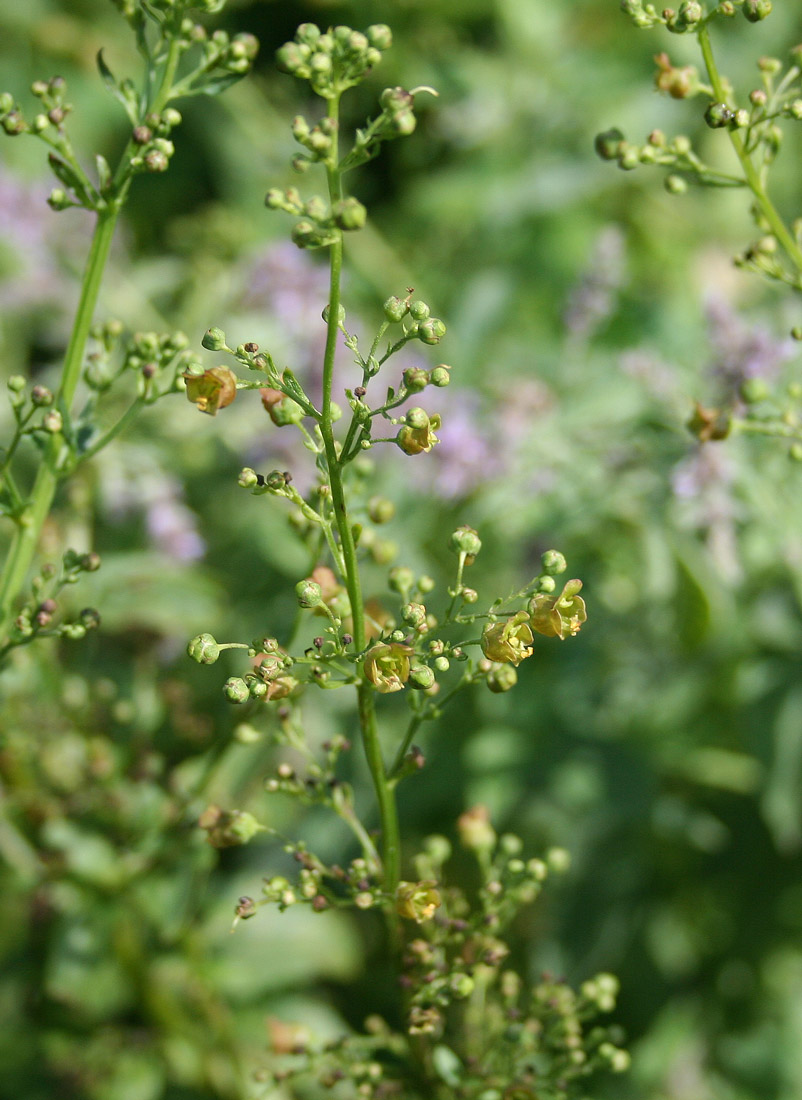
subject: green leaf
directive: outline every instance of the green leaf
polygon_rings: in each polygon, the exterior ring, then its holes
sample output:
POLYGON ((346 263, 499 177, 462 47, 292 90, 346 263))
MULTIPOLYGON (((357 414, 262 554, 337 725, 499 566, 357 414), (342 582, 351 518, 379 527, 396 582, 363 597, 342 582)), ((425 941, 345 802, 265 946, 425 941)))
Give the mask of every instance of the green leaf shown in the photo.
POLYGON ((211 78, 201 83, 192 85, 190 90, 192 94, 218 95, 242 79, 247 74, 243 73, 231 73, 215 78, 211 78))
POLYGON ((95 158, 98 178, 99 188, 101 194, 108 194, 112 185, 112 173, 107 161, 101 154, 97 154, 95 158))
MULTIPOLYGON (((105 61, 102 49, 96 54, 96 63, 101 76, 107 88, 111 93, 122 105, 132 125, 137 125, 139 120, 139 106, 136 93, 133 84, 127 79, 119 85, 105 61)), ((101 191, 103 185, 101 180, 101 191)))

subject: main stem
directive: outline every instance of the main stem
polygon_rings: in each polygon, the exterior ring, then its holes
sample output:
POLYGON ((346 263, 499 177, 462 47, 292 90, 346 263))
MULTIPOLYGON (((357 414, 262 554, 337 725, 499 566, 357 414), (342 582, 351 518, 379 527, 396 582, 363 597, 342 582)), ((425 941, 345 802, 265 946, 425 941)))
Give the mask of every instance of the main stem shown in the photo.
MULTIPOLYGON (((362 653, 366 647, 364 602, 353 534, 347 511, 343 485, 342 466, 333 435, 331 410, 334 366, 341 296, 341 279, 343 255, 342 235, 338 233, 338 238, 330 247, 330 282, 326 346, 324 354, 323 390, 321 430, 327 462, 335 518, 345 570, 345 582, 352 611, 354 648, 356 653, 362 653)), ((400 835, 395 795, 388 781, 379 738, 375 706, 375 689, 361 676, 357 686, 358 714, 364 749, 378 803, 381 825, 384 888, 388 893, 394 894, 400 878, 400 835)), ((327 166, 328 189, 332 206, 343 198, 338 162, 337 132, 335 124, 331 153, 327 166)), ((328 99, 328 117, 338 124, 339 118, 339 98, 328 99)))
MULTIPOLYGON (((26 580, 43 525, 51 509, 59 478, 58 465, 64 442, 58 433, 48 441, 26 508, 18 518, 15 532, 0 578, 0 639, 6 635, 17 598, 26 580)), ((80 373, 87 341, 102 278, 109 252, 118 214, 117 209, 108 209, 99 213, 84 274, 80 297, 66 354, 60 383, 56 396, 56 406, 68 417, 80 373)))
MULTIPOLYGON (((761 212, 769 225, 772 232, 794 264, 798 272, 802 275, 802 251, 781 217, 767 193, 758 171, 746 150, 740 134, 734 130, 729 130, 729 138, 743 170, 748 184, 754 195, 761 212)), ((708 27, 704 25, 698 30, 698 37, 709 80, 717 101, 725 103, 727 98, 725 89, 714 58, 708 27)))

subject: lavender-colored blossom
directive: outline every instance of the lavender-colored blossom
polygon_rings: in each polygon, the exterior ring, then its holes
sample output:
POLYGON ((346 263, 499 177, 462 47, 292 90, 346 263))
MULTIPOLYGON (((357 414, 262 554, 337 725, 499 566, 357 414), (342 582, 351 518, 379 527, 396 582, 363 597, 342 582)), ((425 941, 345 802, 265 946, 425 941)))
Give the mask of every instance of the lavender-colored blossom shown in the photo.
POLYGON ((431 408, 442 416, 442 425, 438 432, 439 443, 426 458, 428 462, 427 481, 434 495, 447 499, 466 497, 482 484, 500 475, 503 465, 497 444, 491 438, 489 427, 493 418, 482 414, 483 399, 478 393, 446 390, 432 392, 431 408))
POLYGON ((746 380, 757 377, 769 380, 776 377, 784 363, 796 353, 795 343, 789 338, 779 339, 764 327, 744 322, 725 298, 718 294, 708 296, 705 310, 710 342, 713 350, 713 356, 709 369, 722 391, 720 400, 726 402, 736 399, 740 388, 746 380))
POLYGON ((609 225, 600 232, 593 246, 587 267, 569 295, 563 318, 568 333, 577 340, 588 341, 614 310, 617 296, 625 277, 625 245, 623 233, 617 226, 609 225))
POLYGON ((99 468, 101 472, 101 491, 104 508, 112 521, 120 522, 129 515, 142 514, 149 539, 155 549, 179 561, 192 561, 201 558, 205 551, 205 544, 197 529, 196 517, 184 500, 179 480, 164 470, 151 454, 141 449, 119 445, 106 451, 104 461, 99 468))
POLYGON ((6 167, 0 167, 0 307, 5 313, 45 306, 57 312, 59 304, 64 302, 65 290, 70 284, 61 267, 58 257, 71 233, 76 227, 76 218, 86 218, 85 212, 56 213, 49 208, 46 201, 50 189, 43 183, 34 183, 16 176, 6 167))
POLYGON ((672 474, 672 488, 680 507, 680 522, 686 527, 697 531, 703 536, 712 559, 723 577, 731 582, 739 580, 743 572, 737 549, 737 523, 741 515, 734 493, 735 467, 731 454, 723 446, 703 443, 676 465, 672 474))

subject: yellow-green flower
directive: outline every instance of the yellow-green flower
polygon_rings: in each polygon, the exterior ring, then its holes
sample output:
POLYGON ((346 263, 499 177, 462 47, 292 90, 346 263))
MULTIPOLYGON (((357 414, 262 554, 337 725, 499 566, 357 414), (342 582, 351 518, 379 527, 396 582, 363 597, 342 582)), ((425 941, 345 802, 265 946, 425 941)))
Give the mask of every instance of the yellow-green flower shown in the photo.
POLYGON ((364 663, 365 677, 380 693, 388 693, 401 690, 409 678, 410 670, 410 655, 414 652, 410 647, 402 643, 383 643, 374 646, 366 653, 364 663))
POLYGON ((433 880, 426 880, 420 882, 412 883, 403 881, 399 883, 396 893, 396 908, 399 915, 405 918, 421 923, 431 918, 441 903, 440 895, 433 880))
POLYGON ((236 396, 236 388, 237 376, 225 366, 218 366, 205 371, 199 375, 184 373, 188 400, 196 404, 200 411, 213 416, 221 409, 232 403, 236 396))
POLYGON ((517 665, 532 654, 533 635, 528 613, 522 610, 507 619, 487 625, 482 634, 481 645, 484 656, 495 663, 517 665))
POLYGON ((570 635, 576 635, 587 618, 585 602, 578 594, 582 587, 582 580, 574 579, 568 581, 559 595, 538 594, 533 597, 529 605, 531 628, 544 636, 555 636, 563 640, 570 635))
POLYGON ((405 416, 406 423, 399 431, 396 438, 397 445, 408 455, 414 455, 424 452, 429 452, 439 440, 435 433, 441 427, 441 418, 438 414, 434 414, 430 417, 423 409, 417 407, 410 410, 405 416))

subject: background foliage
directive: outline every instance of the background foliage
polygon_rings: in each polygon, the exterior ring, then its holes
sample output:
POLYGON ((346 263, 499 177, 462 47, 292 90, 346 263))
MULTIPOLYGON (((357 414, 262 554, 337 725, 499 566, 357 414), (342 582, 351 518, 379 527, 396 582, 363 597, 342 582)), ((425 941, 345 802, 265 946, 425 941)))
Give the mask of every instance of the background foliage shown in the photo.
MULTIPOLYGON (((594 158, 592 136, 615 123, 640 140, 655 126, 714 142, 694 107, 654 96, 650 76, 658 36, 638 34, 609 0, 418 0, 306 4, 237 1, 225 13, 227 29, 253 31, 263 43, 256 75, 219 99, 190 104, 167 175, 138 181, 102 308, 135 329, 184 329, 195 345, 210 324, 265 346, 309 380, 320 366, 325 271, 283 240, 284 222, 260 210, 266 186, 285 186, 297 87, 275 71, 271 55, 301 21, 393 24, 396 42, 375 84, 431 84, 441 91, 422 119, 423 140, 393 144, 363 179, 371 226, 352 245, 348 312, 370 328, 383 299, 412 285, 450 325, 443 351, 455 381, 442 395, 442 443, 426 461, 377 462, 377 485, 399 501, 399 561, 444 576, 443 544, 456 522, 478 527, 486 547, 475 568, 501 590, 534 573, 541 550, 559 544, 586 585, 591 622, 571 646, 542 648, 510 695, 465 697, 424 740, 427 768, 406 788, 406 832, 452 832, 457 813, 479 801, 537 851, 555 843, 572 850, 573 868, 519 929, 527 966, 581 980, 601 967, 622 980, 619 1020, 630 1036, 634 1071, 609 1086, 619 1099, 792 1100, 802 1091, 802 760, 800 471, 773 440, 697 444, 683 428, 694 400, 713 401, 745 377, 798 378, 799 354, 785 337, 800 308, 729 264, 749 229, 742 195, 702 192, 670 197, 648 171, 622 175, 594 158)), ((235 473, 244 465, 305 470, 254 402, 242 401, 209 424, 179 395, 155 408, 72 483, 46 536, 53 555, 64 542, 97 548, 104 563, 74 598, 101 607, 103 628, 83 643, 32 647, 3 676, 0 929, 3 1095, 35 1100, 52 1095, 100 1100, 202 1100, 240 1096, 267 1043, 265 1020, 306 1020, 332 1035, 382 1006, 372 921, 267 911, 228 936, 235 899, 287 865, 271 842, 215 854, 194 824, 208 800, 241 807, 335 856, 348 840, 262 789, 276 758, 266 736, 253 740, 210 676, 186 661, 185 639, 213 624, 217 636, 290 633, 293 586, 307 563, 276 502, 238 492, 235 473)), ((82 211, 52 213, 36 143, 4 141, 0 169, 0 332, 3 373, 52 377, 75 296, 87 228, 82 211)), ((76 107, 74 133, 91 150, 122 145, 126 128, 94 72, 98 47, 120 69, 132 56, 116 11, 101 0, 33 0, 3 13, 0 84, 21 98, 33 78, 64 74, 76 107)), ((721 29, 723 68, 747 89, 756 83, 754 60, 802 40, 802 15, 779 3, 765 24, 721 29)), ((320 693, 306 719, 321 740, 349 726, 337 693, 320 693)), ((798 147, 781 160, 775 185, 781 205, 798 199, 798 147)), ((683 64, 684 41, 660 41, 683 64)))

